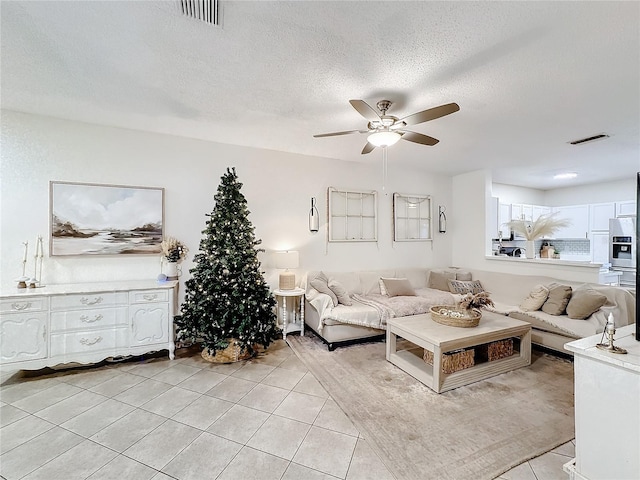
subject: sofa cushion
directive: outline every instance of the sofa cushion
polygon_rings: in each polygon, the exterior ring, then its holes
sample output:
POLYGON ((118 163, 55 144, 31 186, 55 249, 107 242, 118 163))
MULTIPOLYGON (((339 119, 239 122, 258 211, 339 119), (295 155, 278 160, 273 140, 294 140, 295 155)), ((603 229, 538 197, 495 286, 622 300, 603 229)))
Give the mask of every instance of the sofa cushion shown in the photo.
POLYGON ((445 291, 449 291, 449 287, 448 280, 456 280, 456 273, 451 271, 441 270, 431 270, 429 274, 429 278, 428 287, 431 288, 445 291))
POLYGON ((547 299, 541 308, 543 312, 552 315, 562 315, 566 312, 566 308, 572 295, 572 287, 570 286, 556 283, 552 283, 548 286, 549 290, 549 294, 547 299))
POLYGON ((388 297, 401 296, 415 296, 416 294, 414 289, 410 283, 407 278, 382 278, 388 297))
POLYGON ((601 308, 607 301, 607 296, 588 287, 575 289, 567 305, 566 310, 568 317, 572 319, 586 319, 601 308))
POLYGON ((339 302, 337 297, 331 289, 328 284, 328 280, 326 276, 323 272, 319 272, 316 276, 309 281, 309 284, 320 293, 326 294, 332 299, 333 306, 337 306, 339 302))
POLYGON ((546 286, 539 284, 541 285, 536 285, 533 289, 520 305, 520 308, 524 311, 536 311, 540 309, 543 305, 547 299, 549 294, 549 290, 546 286))
POLYGON ((464 294, 469 293, 476 294, 484 291, 482 284, 479 280, 470 281, 448 280, 449 288, 450 293, 455 293, 464 294))
POLYGON ((332 279, 328 281, 328 286, 333 292, 337 298, 339 304, 342 304, 348 306, 352 306, 353 304, 349 295, 347 291, 342 284, 336 280, 332 279))

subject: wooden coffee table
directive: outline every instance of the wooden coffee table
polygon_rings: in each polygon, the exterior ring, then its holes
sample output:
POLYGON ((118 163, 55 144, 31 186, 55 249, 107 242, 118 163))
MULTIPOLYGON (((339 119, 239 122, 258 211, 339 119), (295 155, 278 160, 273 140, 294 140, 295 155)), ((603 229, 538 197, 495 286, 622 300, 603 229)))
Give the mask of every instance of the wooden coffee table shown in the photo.
POLYGON ((443 325, 432 321, 430 314, 426 314, 395 318, 387 321, 386 359, 438 393, 446 391, 491 377, 495 375, 530 365, 531 361, 531 324, 487 311, 483 311, 478 327, 464 328, 443 325), (508 357, 476 364, 470 367, 448 374, 443 373, 442 368, 443 355, 460 349, 477 348, 481 345, 506 339, 513 339, 514 347, 514 354, 508 357), (402 350, 397 350, 397 337, 401 337, 415 345, 402 350), (423 360, 423 349, 433 352, 433 366, 423 360))

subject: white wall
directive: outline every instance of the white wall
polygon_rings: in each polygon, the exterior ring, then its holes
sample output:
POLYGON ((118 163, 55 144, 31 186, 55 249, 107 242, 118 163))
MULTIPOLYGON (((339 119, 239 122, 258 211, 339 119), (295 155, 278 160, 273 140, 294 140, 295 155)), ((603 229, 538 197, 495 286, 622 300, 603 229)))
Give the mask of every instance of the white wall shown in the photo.
POLYGON ((524 187, 494 183, 492 185, 492 196, 500 198, 500 203, 515 204, 547 205, 545 202, 545 192, 541 190, 524 187))
MULTIPOLYGON (((381 155, 374 151, 363 164, 220 144, 185 138, 88 124, 8 111, 2 111, 2 146, 0 172, 0 285, 4 291, 14 289, 21 273, 22 243, 28 240, 32 250, 37 234, 45 236, 45 251, 48 251, 49 207, 49 180, 159 187, 165 187, 165 233, 185 242, 190 249, 189 260, 183 264, 184 273, 191 265, 190 260, 197 251, 207 213, 211 212, 220 178, 228 167, 235 166, 246 197, 256 235, 267 252, 260 257, 272 287, 278 282, 270 252, 286 249, 299 249, 301 266, 297 273, 312 269, 341 270, 420 266, 445 266, 451 263, 452 222, 446 235, 435 233, 434 242, 393 243, 392 236, 391 194, 381 194, 381 155), (329 186, 359 189, 374 189, 379 191, 378 243, 326 243, 326 191, 329 186), (317 197, 322 229, 314 235, 308 231, 308 214, 311 196, 317 197)), ((107 280, 156 278, 160 271, 159 256, 104 256, 50 257, 46 255, 42 282, 48 284, 107 280)), ((456 219, 451 199, 451 178, 395 167, 391 157, 386 191, 432 195, 434 208, 444 204, 450 217, 456 219)), ((29 258, 27 274, 33 272, 33 258, 29 258)))
MULTIPOLYGON (((632 175, 627 179, 619 181, 602 183, 594 185, 587 185, 550 190, 545 193, 546 205, 557 206, 589 204, 635 200, 636 196, 636 176, 632 175)), ((640 171, 640 159, 638 165, 638 171, 640 171)))
POLYGON ((476 171, 454 177, 452 186, 453 202, 453 210, 455 214, 450 217, 449 223, 453 225, 455 233, 453 237, 452 265, 476 269, 483 269, 485 255, 490 251, 490 241, 491 235, 488 228, 491 194, 491 174, 486 171, 476 171))

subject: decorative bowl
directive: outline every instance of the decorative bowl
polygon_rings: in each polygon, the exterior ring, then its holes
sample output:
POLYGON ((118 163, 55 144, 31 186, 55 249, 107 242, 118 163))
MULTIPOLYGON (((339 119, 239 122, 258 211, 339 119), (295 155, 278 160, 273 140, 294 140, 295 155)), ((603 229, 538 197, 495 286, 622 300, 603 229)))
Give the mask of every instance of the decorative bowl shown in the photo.
POLYGON ((466 328, 477 326, 482 315, 480 311, 473 309, 465 309, 458 306, 446 305, 437 305, 430 308, 430 312, 432 320, 438 323, 445 325, 466 328))

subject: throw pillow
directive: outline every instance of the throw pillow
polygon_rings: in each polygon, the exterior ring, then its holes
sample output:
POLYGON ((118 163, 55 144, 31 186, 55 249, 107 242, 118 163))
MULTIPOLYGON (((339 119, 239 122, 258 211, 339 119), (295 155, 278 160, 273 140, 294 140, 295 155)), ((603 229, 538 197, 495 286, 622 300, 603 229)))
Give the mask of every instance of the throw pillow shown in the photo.
POLYGON ((566 308, 567 313, 569 318, 574 319, 586 319, 601 308, 607 301, 607 297, 603 294, 591 288, 577 288, 573 293, 566 308))
POLYGON ((456 278, 454 279, 461 281, 470 281, 472 280, 472 276, 471 272, 465 271, 456 271, 456 278))
POLYGON ((449 287, 449 291, 452 293, 465 294, 469 293, 476 294, 484 291, 484 288, 479 280, 469 281, 448 280, 449 287))
POLYGON ((570 299, 572 295, 572 287, 555 283, 553 283, 548 286, 549 290, 548 298, 542 306, 542 311, 551 315, 563 315, 565 312, 570 299))
POLYGON ((386 291, 388 296, 392 297, 397 296, 414 296, 416 295, 415 291, 409 281, 405 278, 383 278, 382 280, 385 286, 386 291))
POLYGON ((546 286, 542 285, 536 285, 529 294, 523 301, 519 307, 524 311, 536 311, 540 309, 543 305, 547 299, 549 294, 549 290, 546 286))
POLYGON ((339 302, 335 294, 328 285, 328 280, 326 276, 322 271, 316 277, 309 282, 312 287, 321 293, 327 294, 332 300, 333 306, 337 306, 339 302))
POLYGON ((385 277, 381 277, 379 280, 379 284, 381 295, 388 295, 386 288, 384 283, 385 277))
POLYGON ((431 270, 429 273, 428 287, 434 289, 449 291, 449 287, 448 280, 456 280, 456 273, 454 272, 443 270, 431 270))
POLYGON ((338 281, 334 280, 329 280, 328 286, 333 292, 336 296, 339 303, 348 306, 352 306, 353 304, 346 289, 338 281))

